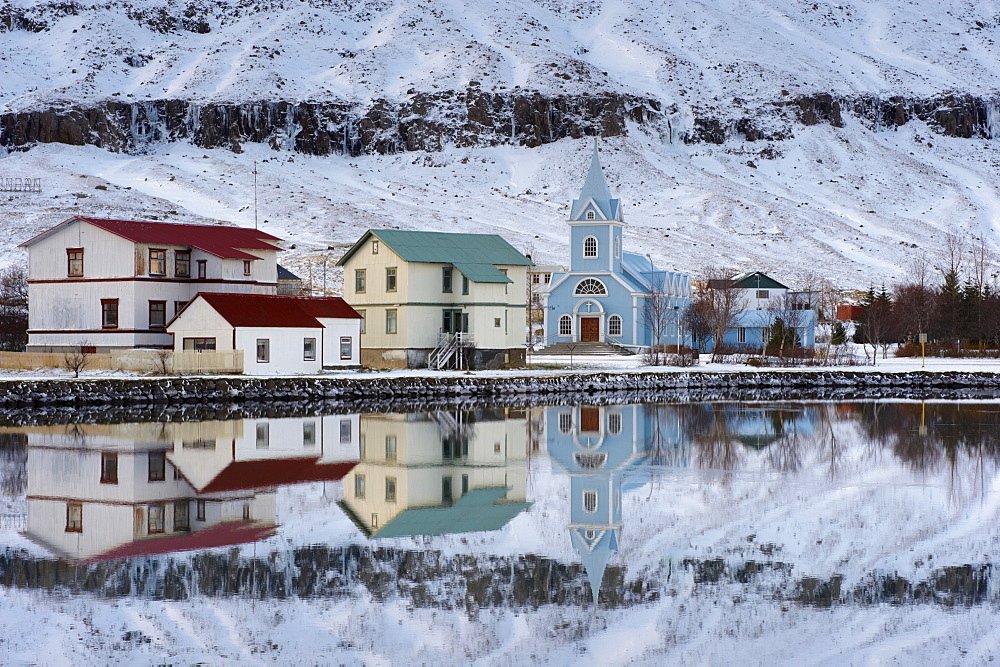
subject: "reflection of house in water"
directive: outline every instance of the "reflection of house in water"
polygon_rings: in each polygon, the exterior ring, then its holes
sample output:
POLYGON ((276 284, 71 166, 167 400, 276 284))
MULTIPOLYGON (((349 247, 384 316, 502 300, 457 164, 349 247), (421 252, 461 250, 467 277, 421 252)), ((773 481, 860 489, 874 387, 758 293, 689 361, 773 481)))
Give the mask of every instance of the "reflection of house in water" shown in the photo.
POLYGON ((717 412, 716 420, 720 414, 724 422, 725 433, 745 446, 755 449, 763 449, 784 438, 797 435, 812 435, 814 428, 815 415, 813 408, 796 408, 785 406, 742 404, 722 404, 717 412))
POLYGON ((546 428, 549 455, 570 475, 570 521, 568 528, 572 544, 581 557, 595 602, 611 552, 617 551, 622 527, 622 491, 630 487, 626 475, 628 468, 642 459, 665 465, 687 465, 689 445, 682 442, 677 408, 661 406, 609 406, 555 407, 546 409, 546 428))
POLYGON ((367 537, 393 537, 498 530, 530 505, 526 501, 526 417, 523 411, 510 409, 484 409, 469 411, 399 414, 371 414, 361 416, 361 462, 345 477, 342 507, 367 537))
MULTIPOLYGON (((249 472, 240 466, 248 427, 255 437, 262 424, 281 432, 297 429, 301 437, 307 419, 287 419, 264 421, 243 420, 195 423, 156 423, 28 427, 26 536, 61 557, 75 562, 181 551, 256 541, 273 535, 277 524, 274 486, 302 481, 341 478, 354 462, 335 464, 314 453, 296 458, 282 450, 270 479, 263 469, 263 455, 258 451, 249 472), (297 468, 287 464, 295 459, 297 468)), ((315 418, 317 433, 323 433, 322 418, 315 418)))

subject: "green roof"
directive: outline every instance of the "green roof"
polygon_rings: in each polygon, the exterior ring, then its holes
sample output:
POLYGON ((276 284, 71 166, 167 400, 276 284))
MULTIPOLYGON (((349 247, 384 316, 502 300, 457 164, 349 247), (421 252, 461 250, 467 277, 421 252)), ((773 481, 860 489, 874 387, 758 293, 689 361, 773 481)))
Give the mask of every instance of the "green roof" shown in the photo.
POLYGON ((487 283, 506 283, 513 282, 497 269, 497 265, 531 266, 532 262, 500 236, 493 234, 471 234, 390 230, 370 230, 337 262, 340 267, 360 248, 370 235, 374 235, 407 262, 451 264, 472 282, 487 283))
POLYGON ((386 538, 421 535, 428 536, 498 530, 532 504, 525 502, 501 502, 509 490, 506 486, 470 490, 452 505, 415 508, 404 510, 391 521, 373 532, 364 525, 343 502, 337 503, 368 537, 386 538))
POLYGON ((757 272, 752 272, 741 275, 733 279, 734 286, 742 288, 753 289, 789 289, 785 286, 761 272, 757 272))

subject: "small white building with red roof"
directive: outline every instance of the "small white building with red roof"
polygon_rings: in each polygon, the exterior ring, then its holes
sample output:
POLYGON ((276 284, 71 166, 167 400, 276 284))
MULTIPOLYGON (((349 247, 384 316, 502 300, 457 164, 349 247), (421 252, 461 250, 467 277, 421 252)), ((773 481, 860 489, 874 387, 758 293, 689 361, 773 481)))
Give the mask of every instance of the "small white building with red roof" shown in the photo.
POLYGON ((95 352, 105 352, 112 348, 171 347, 173 343, 165 325, 199 292, 220 292, 254 294, 275 294, 277 282, 277 255, 281 239, 258 230, 239 227, 118 220, 74 216, 20 245, 29 251, 29 351, 64 352, 86 346, 95 352))
POLYGON ((175 351, 222 351, 239 350, 243 352, 243 373, 255 375, 272 375, 315 373, 325 368, 360 366, 361 315, 339 297, 306 297, 221 293, 199 293, 166 327, 172 336, 175 351))

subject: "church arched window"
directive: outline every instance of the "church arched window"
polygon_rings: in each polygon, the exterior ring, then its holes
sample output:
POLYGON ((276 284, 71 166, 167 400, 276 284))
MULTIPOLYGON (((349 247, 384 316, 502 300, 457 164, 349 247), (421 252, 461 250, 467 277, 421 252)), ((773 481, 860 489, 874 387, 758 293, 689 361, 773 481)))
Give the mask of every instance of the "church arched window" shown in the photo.
POLYGON ((607 290, 604 284, 599 280, 592 278, 586 278, 577 285, 575 291, 575 295, 607 295, 607 290))
POLYGON ((612 314, 608 320, 608 335, 617 337, 622 335, 622 318, 616 314, 612 314))
POLYGON ((594 220, 596 217, 595 212, 591 210, 592 211, 587 211, 586 215, 586 219, 589 220, 594 220))
POLYGON ((596 237, 592 236, 589 236, 584 239, 583 250, 583 256, 586 258, 594 258, 598 257, 598 241, 596 237))
POLYGON ((615 259, 619 259, 621 255, 621 241, 620 237, 616 237, 614 246, 615 250, 615 259))
POLYGON ((559 320, 559 336, 568 336, 572 335, 572 318, 568 315, 562 315, 559 320))

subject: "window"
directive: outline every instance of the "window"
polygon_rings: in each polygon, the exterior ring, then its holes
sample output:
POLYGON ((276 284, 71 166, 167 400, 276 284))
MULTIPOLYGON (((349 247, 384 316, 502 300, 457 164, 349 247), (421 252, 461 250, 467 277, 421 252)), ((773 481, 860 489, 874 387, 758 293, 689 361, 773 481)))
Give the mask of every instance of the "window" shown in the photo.
POLYGON ((595 212, 591 210, 592 211, 587 211, 586 215, 586 219, 589 220, 594 220, 596 217, 595 212))
POLYGON ((568 336, 572 335, 572 318, 568 315, 562 315, 559 320, 559 336, 568 336))
POLYGON ((161 276, 166 274, 166 250, 150 249, 149 252, 149 275, 156 275, 161 276))
POLYGON ((462 474, 462 495, 468 494, 469 486, 469 478, 468 474, 462 474))
POLYGON ((737 343, 746 343, 746 331, 745 327, 737 327, 736 334, 737 332, 737 343))
POLYGON ((453 500, 452 485, 452 477, 442 477, 442 502, 444 503, 451 504, 453 500))
POLYGON ((251 520, 251 506, 249 502, 244 502, 242 509, 242 516, 243 520, 247 521, 251 520))
POLYGON ((366 293, 366 269, 355 269, 355 293, 366 293))
POLYGON ((468 277, 462 275, 462 295, 468 295, 469 293, 470 286, 468 277))
POLYGON ((622 335, 622 318, 616 314, 612 314, 608 320, 608 335, 617 337, 622 335))
POLYGON ((350 443, 352 436, 352 422, 348 419, 340 420, 339 426, 340 442, 343 443, 350 443))
POLYGON ((598 257, 598 242, 596 238, 597 237, 589 236, 584 239, 583 250, 583 256, 586 258, 594 258, 598 257))
POLYGON ((622 414, 618 412, 612 412, 607 415, 608 427, 608 432, 613 435, 617 435, 621 433, 622 427, 622 414))
POLYGON ((541 284, 541 275, 537 273, 532 273, 531 276, 531 280, 532 284, 541 284))
POLYGON ((385 498, 386 502, 396 502, 396 477, 386 477, 385 484, 385 498))
POLYGON ((197 260, 197 279, 207 279, 207 260, 197 260))
POLYGON ((181 501, 176 501, 174 505, 174 520, 173 531, 185 531, 190 530, 190 512, 189 501, 185 500, 181 501))
POLYGON ((495 328, 500 328, 501 326, 501 322, 502 318, 494 318, 495 326, 495 328))
POLYGON ((81 248, 75 248, 71 249, 67 249, 67 275, 71 277, 80 277, 84 275, 84 250, 81 248))
POLYGON ((269 424, 265 422, 256 424, 256 449, 265 449, 269 448, 269 424))
POLYGON ((119 323, 118 310, 119 303, 118 299, 101 299, 102 313, 102 328, 117 328, 119 323))
POLYGON ((558 416, 558 426, 560 433, 567 434, 571 432, 572 428, 572 414, 569 412, 560 412, 558 416))
POLYGON ((769 299, 769 290, 757 290, 756 293, 756 298, 759 299, 769 299))
POLYGON ((251 260, 243 260, 243 268, 244 276, 251 276, 251 260))
POLYGON ((175 277, 182 278, 188 278, 191 274, 191 251, 175 251, 175 277))
POLYGON ((210 338, 189 338, 185 337, 182 344, 183 350, 203 352, 204 351, 212 351, 216 350, 216 340, 214 337, 210 338))
POLYGON ((118 484, 118 457, 117 453, 110 453, 104 452, 101 456, 101 473, 100 482, 103 484, 118 484))
POLYGON ((616 236, 614 244, 614 251, 615 259, 619 259, 621 255, 621 238, 616 236))
POLYGON ((269 339, 256 339, 256 361, 259 363, 269 363, 269 339))
POLYGON ((206 521, 206 500, 197 500, 196 509, 196 519, 199 521, 206 521))
MULTIPOLYGON (((507 277, 508 273, 508 269, 500 269, 500 272, 504 275, 502 276, 507 277)), ((509 282, 505 282, 504 285, 505 294, 509 293, 508 292, 509 282)))
POLYGON ((451 293, 453 289, 453 267, 443 267, 442 272, 442 293, 451 293))
POLYGON ((149 534, 164 533, 164 519, 165 509, 163 504, 151 504, 148 508, 148 517, 147 526, 149 534))
POLYGON ((316 423, 312 421, 303 422, 303 445, 309 447, 315 446, 316 442, 316 423))
POLYGON ((372 243, 372 254, 375 255, 379 254, 379 241, 377 240, 373 240, 372 243))
POLYGON ((149 328, 164 328, 166 324, 166 301, 148 301, 149 317, 149 328))
POLYGON ((607 460, 607 453, 603 452, 575 452, 573 456, 576 465, 585 470, 596 470, 602 468, 605 464, 607 460))
POLYGON ((351 360, 353 355, 353 346, 351 337, 340 337, 340 360, 351 360))
POLYGON ((386 334, 397 334, 397 309, 386 309, 386 334))
POLYGON ((386 270, 386 292, 397 292, 397 267, 388 267, 386 270))
POLYGON ((579 283, 575 290, 575 295, 607 295, 607 291, 605 285, 599 280, 592 278, 586 278, 579 283))
POLYGON ((395 461, 397 458, 397 439, 396 435, 386 435, 385 440, 385 457, 387 461, 395 461))
POLYGON ((356 498, 361 499, 365 499, 365 476, 361 474, 355 475, 355 483, 354 494, 356 498))
POLYGON ((174 312, 175 316, 179 314, 187 304, 187 301, 174 301, 174 312))
POLYGON ((82 532, 82 504, 77 502, 71 502, 67 504, 66 532, 82 532))
POLYGON ((583 493, 583 507, 585 512, 590 513, 595 513, 598 508, 598 496, 596 490, 585 490, 583 493))
POLYGON ((152 482, 165 480, 165 452, 162 451, 158 452, 148 452, 148 481, 152 482))
POLYGON ((360 324, 360 333, 365 335, 366 331, 366 310, 359 310, 355 311, 361 316, 360 324))
POLYGON ((195 439, 182 441, 182 449, 215 449, 216 445, 216 440, 213 438, 197 438, 195 439))
POLYGON ((303 343, 303 359, 309 361, 316 361, 316 338, 304 338, 303 343))

